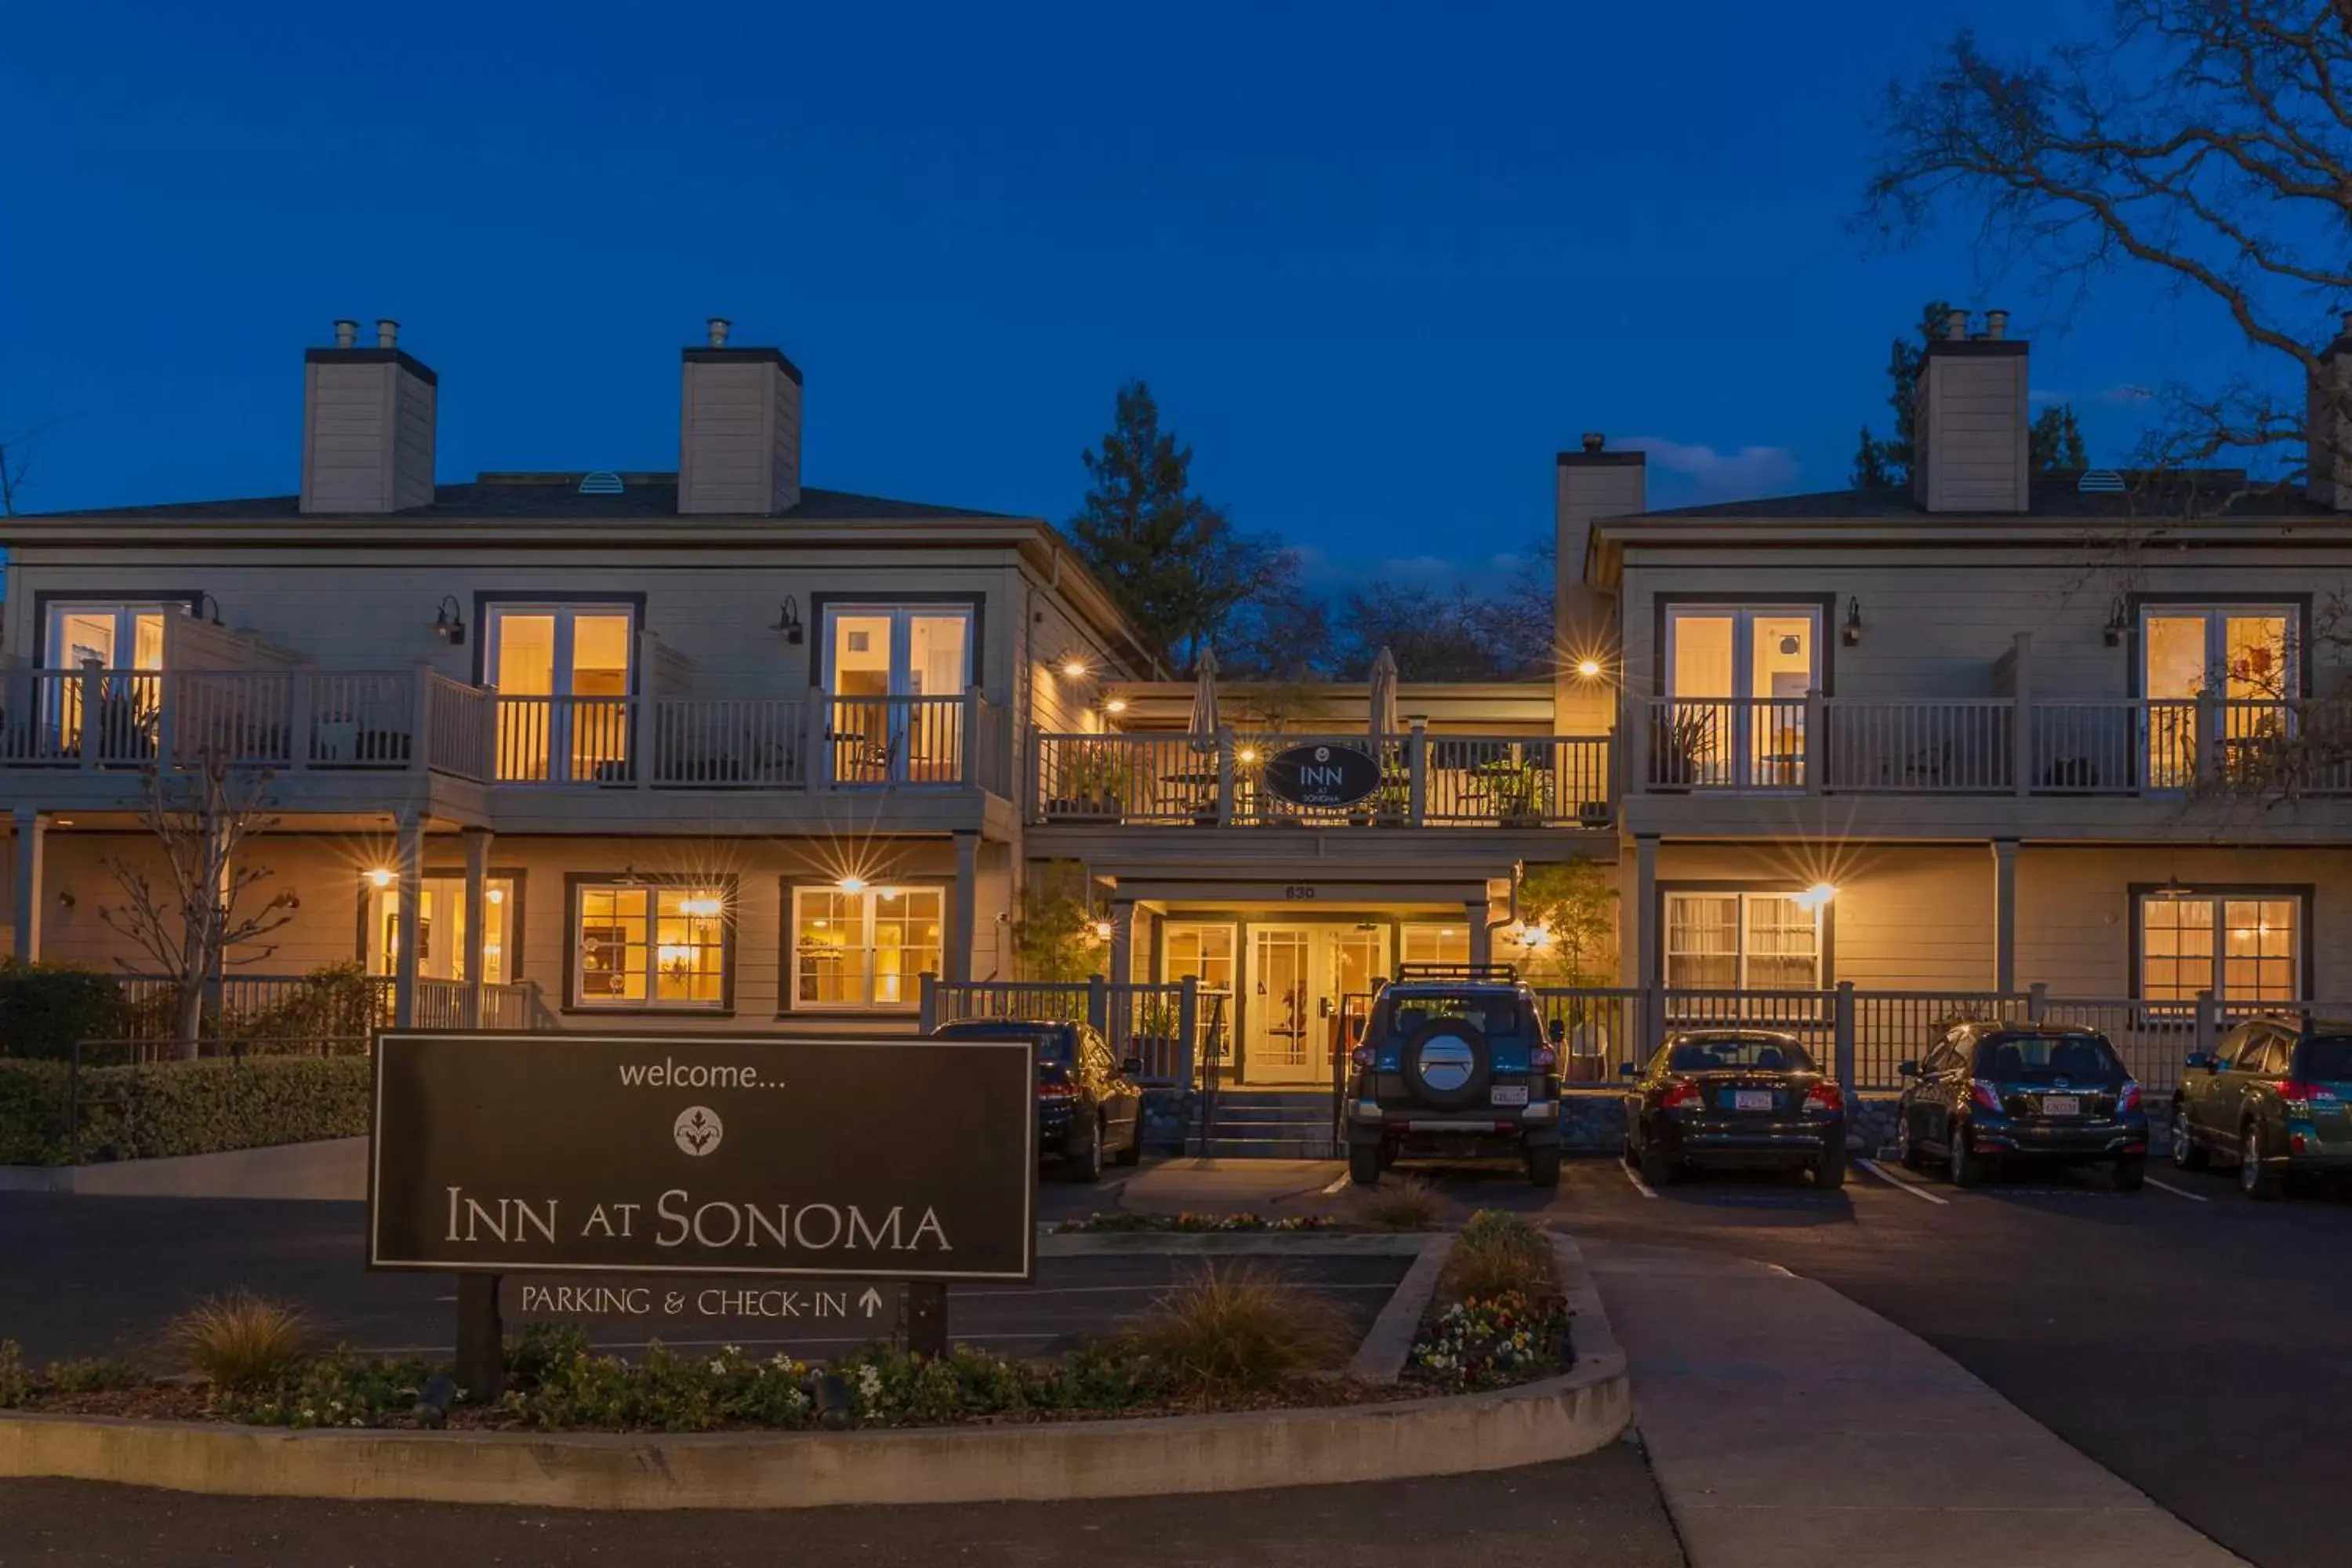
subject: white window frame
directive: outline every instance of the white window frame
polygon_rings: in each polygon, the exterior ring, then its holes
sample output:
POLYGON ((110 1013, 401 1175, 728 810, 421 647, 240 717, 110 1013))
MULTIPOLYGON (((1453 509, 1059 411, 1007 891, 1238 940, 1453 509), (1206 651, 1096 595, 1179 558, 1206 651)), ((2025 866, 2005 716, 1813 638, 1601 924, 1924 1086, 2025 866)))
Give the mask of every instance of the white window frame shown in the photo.
MULTIPOLYGON (((90 599, 52 598, 46 603, 47 621, 42 631, 45 668, 62 669, 79 668, 66 658, 61 644, 64 620, 66 616, 107 614, 112 616, 115 660, 105 667, 110 669, 131 669, 136 668, 137 617, 144 614, 189 615, 191 606, 184 600, 90 599), (131 649, 131 665, 120 662, 124 648, 131 649)), ((158 641, 158 671, 163 668, 163 648, 158 641)))
POLYGON ((1412 956, 1415 933, 1434 932, 1436 942, 1450 941, 1442 934, 1448 930, 1460 930, 1465 954, 1464 963, 1468 963, 1467 953, 1474 949, 1470 932, 1464 921, 1449 922, 1442 920, 1408 921, 1400 926, 1396 951, 1399 966, 1408 963, 1443 963, 1453 962, 1443 958, 1426 958, 1412 956))
POLYGON ((1729 754, 1701 769, 1701 782, 1743 788, 1793 789, 1803 787, 1802 770, 1815 764, 1804 729, 1804 710, 1775 712, 1772 720, 1782 735, 1793 729, 1800 758, 1796 778, 1758 781, 1758 704, 1769 700, 1756 697, 1754 626, 1760 618, 1801 618, 1807 621, 1808 692, 1824 689, 1826 661, 1824 606, 1817 602, 1693 602, 1665 605, 1664 661, 1664 694, 1670 702, 1729 703, 1729 754), (1730 696, 1691 696, 1676 691, 1679 626, 1684 619, 1730 619, 1730 696))
POLYGON ((722 1014, 731 1009, 735 958, 735 889, 718 880, 709 884, 659 883, 619 878, 591 877, 572 883, 568 900, 566 938, 572 954, 568 1007, 583 1012, 654 1012, 700 1015, 722 1014), (597 892, 643 892, 647 896, 642 997, 589 997, 585 992, 584 910, 587 895, 597 892), (698 894, 716 896, 722 905, 717 916, 689 916, 686 918, 717 918, 719 923, 719 996, 709 1001, 663 999, 659 994, 661 897, 666 894, 698 894))
POLYGON ((546 616, 553 619, 550 696, 559 699, 571 699, 576 653, 574 619, 579 616, 618 616, 628 621, 630 631, 625 644, 625 695, 635 695, 642 680, 638 646, 641 629, 637 604, 633 600, 593 601, 496 599, 483 605, 483 675, 488 683, 497 684, 502 650, 503 620, 509 616, 546 616))
POLYGON ((2250 600, 2242 602, 2143 603, 2139 605, 2137 687, 2143 697, 2148 695, 2151 639, 2147 632, 2150 620, 2200 618, 2204 621, 2204 658, 2200 678, 2201 683, 2218 670, 2227 679, 2228 624, 2232 619, 2276 618, 2284 622, 2285 629, 2282 651, 2283 697, 2291 700, 2299 695, 2304 609, 2299 604, 2250 600))
MULTIPOLYGON (((1757 900, 1790 900, 1797 897, 1799 889, 1709 888, 1685 888, 1664 891, 1659 926, 1662 946, 1660 972, 1668 989, 1712 990, 1713 986, 1678 986, 1673 974, 1675 957, 1720 958, 1720 954, 1677 953, 1675 938, 1676 900, 1690 899, 1733 899, 1737 900, 1736 946, 1734 951, 1736 979, 1732 988, 1744 993, 1752 989, 1799 993, 1826 989, 1828 983, 1828 907, 1825 902, 1810 910, 1813 922, 1813 983, 1810 985, 1759 987, 1750 984, 1749 966, 1753 956, 1751 911, 1757 900)), ((1794 955, 1775 953, 1772 958, 1786 959, 1794 955)))
POLYGON ((2147 967, 2150 959, 2146 916, 2149 905, 2204 904, 2211 912, 2212 948, 2209 983, 2217 1003, 2278 1003, 2301 1000, 2309 933, 2306 930, 2306 900, 2300 886, 2267 889, 2256 888, 2211 891, 2193 889, 2182 894, 2142 889, 2136 897, 2131 915, 2137 971, 2131 978, 2135 996, 2154 1008, 2187 1008, 2195 1005, 2195 989, 2186 997, 2156 997, 2149 994, 2147 967), (2289 909, 2288 992, 2284 996, 2236 997, 2228 990, 2227 909, 2231 904, 2282 903, 2289 909))
POLYGON ((950 918, 947 884, 935 882, 912 882, 867 886, 854 892, 822 885, 795 886, 792 890, 788 920, 790 966, 784 982, 789 1009, 814 1012, 866 1012, 893 1014, 916 1012, 920 1005, 919 986, 913 973, 900 976, 904 995, 895 999, 878 999, 875 933, 884 895, 930 897, 938 900, 940 933, 938 951, 942 964, 949 946, 950 918), (835 950, 855 963, 862 997, 845 1000, 803 999, 801 994, 802 929, 803 902, 813 896, 858 899, 861 909, 859 940, 835 950))
POLYGON ((976 683, 975 628, 978 618, 977 606, 970 601, 958 599, 927 603, 880 601, 869 603, 828 603, 824 608, 824 623, 821 630, 825 656, 826 696, 839 698, 841 667, 835 647, 836 621, 845 616, 889 617, 887 697, 961 697, 963 691, 919 693, 912 689, 914 675, 911 648, 911 628, 914 619, 961 617, 963 623, 963 666, 965 688, 976 683))
MULTIPOLYGON (((392 977, 396 972, 395 942, 385 931, 400 891, 396 879, 379 886, 373 878, 363 878, 361 895, 365 921, 360 959, 368 974, 381 978, 392 977)), ((503 910, 502 943, 498 957, 500 978, 488 984, 502 984, 514 983, 519 954, 519 878, 511 873, 495 873, 485 878, 485 905, 503 910)), ((420 878, 420 890, 452 893, 451 906, 463 909, 466 898, 466 877, 463 871, 428 871, 420 878)), ((463 966, 468 942, 452 954, 452 969, 463 966)), ((431 976, 420 961, 419 977, 446 979, 464 984, 467 976, 431 976)), ((420 901, 419 930, 424 930, 424 914, 420 901)))

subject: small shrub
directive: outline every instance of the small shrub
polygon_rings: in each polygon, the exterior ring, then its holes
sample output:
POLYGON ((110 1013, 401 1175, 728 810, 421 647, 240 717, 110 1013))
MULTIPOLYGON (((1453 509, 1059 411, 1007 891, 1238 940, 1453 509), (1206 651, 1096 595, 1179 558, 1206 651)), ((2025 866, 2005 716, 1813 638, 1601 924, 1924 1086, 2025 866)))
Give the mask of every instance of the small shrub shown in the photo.
POLYGON ((13 1340, 0 1340, 0 1409, 18 1408, 29 1403, 35 1384, 31 1370, 24 1360, 20 1345, 13 1340))
POLYGON ((241 1289, 222 1297, 206 1300, 174 1321, 166 1331, 165 1342, 189 1367, 218 1388, 245 1392, 277 1385, 291 1376, 309 1357, 313 1337, 310 1320, 299 1310, 241 1289))
POLYGON ((1310 1290, 1291 1289, 1280 1275, 1244 1264, 1223 1271, 1212 1267, 1169 1292, 1127 1331, 1127 1347, 1163 1369, 1173 1391, 1194 1399, 1272 1392, 1297 1376, 1329 1367, 1354 1349, 1355 1336, 1344 1314, 1326 1298, 1310 1290))
POLYGON ((731 1426, 795 1426, 807 1425, 814 1407, 807 1390, 809 1365, 781 1353, 761 1359, 728 1346, 713 1356, 682 1355, 654 1343, 638 1365, 577 1348, 568 1358, 547 1364, 535 1385, 509 1391, 500 1404, 525 1426, 543 1429, 590 1427, 673 1432, 706 1431, 731 1426))
POLYGON ((290 1374, 224 1391, 220 1408, 232 1418, 258 1425, 301 1428, 383 1426, 409 1413, 425 1381, 446 1368, 415 1358, 380 1359, 364 1356, 344 1346, 300 1364, 290 1374))
POLYGON ((78 1040, 121 1037, 126 1028, 121 989, 112 977, 97 972, 57 964, 23 964, 0 960, 0 1055, 24 1058, 61 1059, 70 1056, 78 1040))
POLYGON ((591 1352, 586 1327, 576 1323, 532 1322, 525 1326, 505 1344, 505 1366, 510 1381, 520 1387, 536 1386, 559 1368, 591 1352))
POLYGON ((1384 1180, 1371 1198, 1365 1212, 1370 1222, 1386 1229, 1396 1231, 1424 1229, 1434 1226, 1441 1213, 1440 1200, 1429 1183, 1418 1177, 1406 1176, 1384 1180))
POLYGON ((63 1394, 81 1394, 117 1391, 141 1386, 149 1381, 145 1374, 130 1363, 118 1358, 92 1357, 50 1363, 40 1379, 46 1391, 63 1394))
POLYGON ((253 1043, 265 1049, 272 1042, 363 1039, 385 1021, 382 1016, 383 985, 354 961, 314 969, 264 1006, 250 1013, 224 1019, 218 1028, 223 1037, 253 1043))
POLYGON ((1439 1289, 1444 1299, 1456 1300, 1516 1294, 1533 1300, 1554 1292, 1550 1244, 1543 1232, 1526 1219, 1504 1211, 1482 1210, 1473 1215, 1460 1235, 1441 1275, 1439 1289))

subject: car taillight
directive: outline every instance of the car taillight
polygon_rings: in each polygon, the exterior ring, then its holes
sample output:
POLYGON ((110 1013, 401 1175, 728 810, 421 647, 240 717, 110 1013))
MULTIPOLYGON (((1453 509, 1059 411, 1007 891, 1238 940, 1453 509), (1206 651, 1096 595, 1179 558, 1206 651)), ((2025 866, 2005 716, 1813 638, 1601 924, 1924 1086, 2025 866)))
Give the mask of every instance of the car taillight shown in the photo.
POLYGON ((2333 1103, 2337 1098, 2336 1091, 2325 1084, 2298 1080, 2283 1081, 2279 1091, 2282 1099, 2291 1103, 2305 1105, 2314 1102, 2333 1103))
POLYGON ((1370 1047, 1361 1045, 1352 1047, 1349 1053, 1349 1061, 1354 1068, 1360 1070, 1369 1069, 1373 1064, 1373 1054, 1370 1047))
POLYGON ((2127 1114, 2138 1110, 2141 1105, 2141 1088, 2136 1080, 2126 1080, 2118 1096, 2117 1105, 2118 1114, 2127 1114))
POLYGON ((1078 1086, 1066 1081, 1041 1081, 1037 1088, 1040 1099, 1052 1100, 1075 1099, 1079 1093, 1078 1086))
POLYGON ((1971 1079, 1971 1096, 1975 1105, 1997 1114, 2003 1113, 2004 1109, 1996 1086, 1987 1080, 1971 1079))
POLYGON ((1838 1087, 1832 1083, 1823 1081, 1815 1083, 1808 1089, 1802 1108, 1807 1111, 1817 1110, 1830 1112, 1841 1111, 1843 1108, 1842 1097, 1838 1087))
POLYGON ((1530 1066, 1532 1070, 1538 1072, 1549 1072, 1556 1067, 1558 1060, 1557 1053, 1549 1046, 1536 1047, 1530 1053, 1530 1066))
POLYGON ((1687 1080, 1683 1080, 1675 1083, 1665 1091, 1660 1101, 1661 1109, 1672 1109, 1697 1101, 1701 1097, 1701 1092, 1696 1083, 1687 1080))

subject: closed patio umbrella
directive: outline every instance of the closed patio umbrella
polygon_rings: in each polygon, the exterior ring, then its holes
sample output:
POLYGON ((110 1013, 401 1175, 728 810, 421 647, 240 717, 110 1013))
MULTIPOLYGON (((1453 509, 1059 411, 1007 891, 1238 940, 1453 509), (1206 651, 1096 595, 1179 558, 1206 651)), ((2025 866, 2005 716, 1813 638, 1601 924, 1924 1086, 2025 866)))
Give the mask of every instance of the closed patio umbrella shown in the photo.
POLYGON ((1380 755, 1384 739, 1402 731, 1397 707, 1398 666, 1390 648, 1384 646, 1379 651, 1370 671, 1370 731, 1375 755, 1380 755))
POLYGON ((1217 666, 1213 649, 1204 643, 1200 648, 1189 729, 1195 750, 1213 750, 1221 722, 1216 684, 1217 666))

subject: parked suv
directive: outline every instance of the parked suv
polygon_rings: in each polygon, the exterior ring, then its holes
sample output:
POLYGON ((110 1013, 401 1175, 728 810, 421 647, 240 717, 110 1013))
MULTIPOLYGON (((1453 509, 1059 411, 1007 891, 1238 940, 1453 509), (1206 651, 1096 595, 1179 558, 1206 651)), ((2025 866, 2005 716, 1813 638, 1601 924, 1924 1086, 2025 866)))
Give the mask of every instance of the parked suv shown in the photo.
POLYGON ((2144 1183, 2148 1130, 2139 1090, 2105 1036, 2091 1029, 2053 1025, 1973 1021, 1957 1024, 1922 1061, 1899 1063, 1898 1072, 1910 1080, 1898 1103, 1896 1135, 1901 1163, 1917 1170, 1929 1157, 1944 1161, 1955 1185, 1978 1185, 2003 1163, 2048 1162, 2109 1164, 2118 1188, 2136 1192, 2144 1183))
POLYGON ((1374 998, 1365 1030, 1351 1053, 1352 1074, 1344 1107, 1350 1175, 1355 1184, 1370 1185, 1399 1157, 1517 1157, 1524 1161, 1531 1183, 1542 1188, 1558 1185, 1560 1158, 1559 1050, 1565 1026, 1558 1021, 1547 1038, 1531 993, 1509 965, 1406 965, 1374 998))
POLYGON ((1038 1152, 1066 1179, 1089 1184, 1100 1180, 1107 1157, 1129 1166, 1139 1161, 1143 1129, 1141 1089, 1135 1080, 1144 1068, 1140 1058, 1115 1059, 1102 1036, 1087 1024, 1046 1019, 975 1018, 944 1024, 932 1031, 932 1039, 1032 1038, 1036 1046, 1038 1152))
POLYGON ((2241 1189, 2256 1199, 2274 1196, 2289 1177, 2352 1170, 2352 1026, 2264 1016, 2241 1024, 2224 1036, 2212 1055, 2192 1054, 2173 1100, 2172 1158, 2184 1170, 2203 1167, 2217 1154, 2236 1163, 2241 1189))

